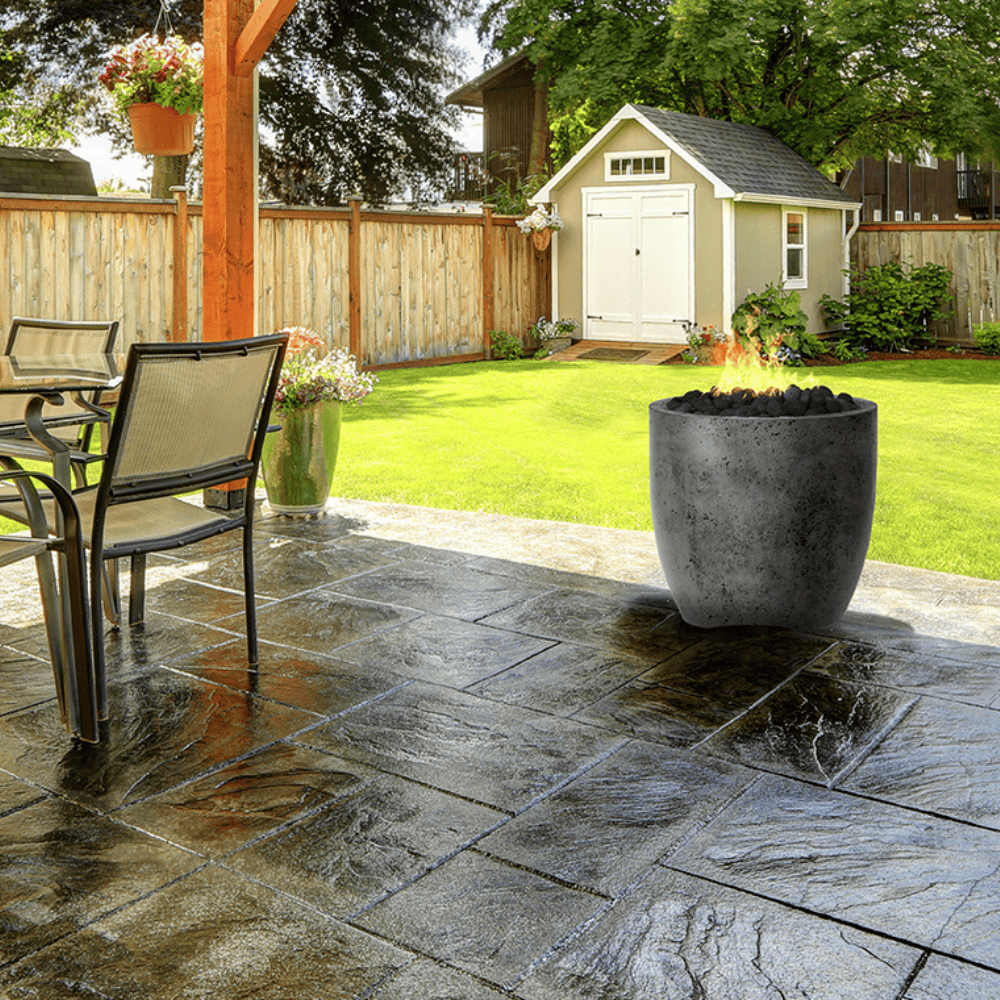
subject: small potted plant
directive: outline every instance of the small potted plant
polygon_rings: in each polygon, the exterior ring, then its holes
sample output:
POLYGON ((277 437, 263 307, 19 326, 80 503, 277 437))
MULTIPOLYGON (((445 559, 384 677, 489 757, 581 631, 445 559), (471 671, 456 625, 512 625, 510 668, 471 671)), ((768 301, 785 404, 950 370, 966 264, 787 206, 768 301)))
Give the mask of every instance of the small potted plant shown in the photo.
POLYGON ((136 151, 148 155, 181 155, 192 152, 194 141, 194 127, 197 115, 203 109, 203 47, 199 44, 188 45, 179 36, 169 36, 160 42, 147 33, 128 45, 116 48, 98 81, 110 92, 119 113, 131 120, 136 151))
POLYGON ((548 355, 563 350, 571 345, 573 331, 578 328, 579 324, 576 320, 563 318, 549 321, 542 315, 528 333, 539 342, 548 355))
POLYGON ((321 339, 311 330, 301 327, 288 327, 279 332, 288 334, 289 340, 272 411, 272 421, 280 425, 280 429, 267 435, 263 449, 261 468, 271 510, 286 515, 310 515, 322 511, 330 494, 340 441, 342 403, 359 403, 373 391, 377 378, 371 373, 359 372, 354 356, 342 349, 326 353, 321 339))
POLYGON ((543 205, 538 205, 531 214, 522 219, 518 220, 516 224, 522 233, 531 234, 536 248, 540 251, 544 251, 549 245, 552 231, 558 230, 563 227, 563 222, 557 210, 546 211, 543 205))

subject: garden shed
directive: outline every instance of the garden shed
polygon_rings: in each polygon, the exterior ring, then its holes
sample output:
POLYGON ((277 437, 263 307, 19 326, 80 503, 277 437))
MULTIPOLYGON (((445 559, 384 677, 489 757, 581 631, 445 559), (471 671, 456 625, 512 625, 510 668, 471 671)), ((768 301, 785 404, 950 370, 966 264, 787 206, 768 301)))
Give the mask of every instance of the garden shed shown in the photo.
POLYGON ((683 343, 691 326, 728 330, 732 313, 748 294, 778 283, 798 291, 812 332, 823 332, 825 324, 819 302, 824 294, 842 298, 850 243, 859 221, 860 204, 774 136, 761 128, 629 104, 622 108, 531 200, 557 208, 565 225, 553 235, 553 315, 581 320, 581 336, 589 340, 665 343, 683 343))

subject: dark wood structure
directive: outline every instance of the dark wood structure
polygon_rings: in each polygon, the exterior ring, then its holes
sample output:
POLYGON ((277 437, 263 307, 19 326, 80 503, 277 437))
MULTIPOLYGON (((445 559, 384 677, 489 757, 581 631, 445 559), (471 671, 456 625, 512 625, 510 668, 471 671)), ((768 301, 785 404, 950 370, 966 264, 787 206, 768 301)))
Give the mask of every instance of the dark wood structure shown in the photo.
POLYGON ((63 149, 50 149, 7 147, 0 147, 0 192, 15 194, 36 194, 97 197, 97 192, 89 162, 63 149))

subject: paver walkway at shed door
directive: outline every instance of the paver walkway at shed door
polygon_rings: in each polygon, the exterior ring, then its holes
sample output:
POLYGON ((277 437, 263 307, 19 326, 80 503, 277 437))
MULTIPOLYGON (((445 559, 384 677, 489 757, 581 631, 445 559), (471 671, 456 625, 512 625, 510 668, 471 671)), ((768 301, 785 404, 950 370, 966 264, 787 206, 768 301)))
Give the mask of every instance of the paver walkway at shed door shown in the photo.
POLYGON ((260 671, 246 670, 237 553, 224 538, 150 566, 147 624, 110 640, 112 716, 99 747, 71 743, 59 724, 41 626, 11 593, 0 623, 0 997, 49 999, 75 996, 527 1000, 707 998, 845 1000, 954 1000, 1000 996, 1000 657, 996 635, 1000 585, 871 564, 847 619, 820 634, 751 629, 704 631, 685 626, 660 584, 652 535, 346 501, 325 521, 261 521, 257 559, 262 654, 260 671))

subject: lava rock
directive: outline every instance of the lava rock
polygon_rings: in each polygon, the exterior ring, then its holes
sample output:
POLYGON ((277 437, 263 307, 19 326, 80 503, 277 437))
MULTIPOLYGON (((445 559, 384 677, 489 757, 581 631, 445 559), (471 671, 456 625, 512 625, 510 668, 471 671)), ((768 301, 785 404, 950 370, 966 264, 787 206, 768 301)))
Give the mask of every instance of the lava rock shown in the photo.
POLYGON ((783 392, 758 394, 746 389, 738 388, 729 393, 707 392, 693 389, 682 396, 670 398, 666 404, 668 409, 679 412, 713 416, 738 417, 766 417, 770 418, 821 415, 860 409, 859 405, 850 394, 843 392, 836 396, 828 386, 816 386, 804 389, 794 384, 783 392))

